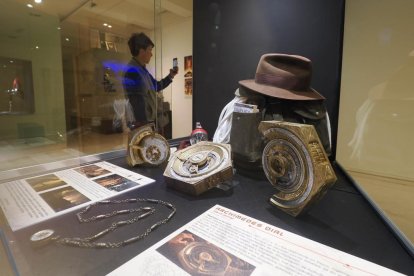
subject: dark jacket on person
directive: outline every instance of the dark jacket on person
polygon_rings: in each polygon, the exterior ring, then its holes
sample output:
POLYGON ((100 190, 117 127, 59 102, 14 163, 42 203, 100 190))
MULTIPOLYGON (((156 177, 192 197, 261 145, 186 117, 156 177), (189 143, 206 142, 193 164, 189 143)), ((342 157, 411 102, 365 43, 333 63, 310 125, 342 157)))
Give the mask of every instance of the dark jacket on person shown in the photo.
POLYGON ((173 80, 168 76, 158 82, 149 72, 146 67, 138 63, 134 57, 128 64, 125 71, 123 81, 122 81, 126 97, 128 98, 133 110, 133 114, 135 118, 135 122, 140 125, 155 121, 157 114, 157 92, 162 90, 168 86, 173 80))

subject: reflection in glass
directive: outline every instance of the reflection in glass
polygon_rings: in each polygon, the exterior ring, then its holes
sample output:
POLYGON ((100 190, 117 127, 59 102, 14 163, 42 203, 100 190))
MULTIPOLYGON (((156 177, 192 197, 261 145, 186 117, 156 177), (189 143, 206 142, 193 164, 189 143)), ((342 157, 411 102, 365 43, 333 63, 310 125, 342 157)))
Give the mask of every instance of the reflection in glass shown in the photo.
POLYGON ((24 60, 13 58, 0 57, 0 93, 1 96, 0 101, 1 106, 0 111, 1 114, 17 114, 30 113, 34 111, 33 87, 32 70, 32 65, 30 60, 24 60))
POLYGON ((412 34, 414 2, 401 0, 380 2, 372 0, 362 1, 351 0, 346 2, 342 75, 341 80, 341 97, 338 129, 337 160, 362 187, 382 210, 412 243, 414 239, 414 205, 412 199, 414 191, 414 147, 413 143, 414 99, 413 89, 414 63, 414 38, 412 34))
MULTIPOLYGON (((114 151, 126 148, 128 131, 127 122, 131 121, 129 109, 122 82, 125 67, 131 58, 127 42, 132 33, 144 32, 156 43, 156 54, 153 61, 147 65, 148 71, 159 80, 158 75, 167 76, 172 65, 172 57, 178 57, 179 63, 183 61, 184 56, 192 55, 192 1, 171 1, 164 7, 160 1, 120 1, 115 4, 110 1, 83 1, 81 5, 57 1, 48 1, 29 8, 23 0, 5 0, 0 2, 0 31, 2 38, 0 51, 0 173, 8 170, 93 154, 114 151)), ((184 76, 177 76, 172 84, 160 94, 160 106, 170 119, 170 129, 163 134, 168 138, 186 136, 191 132, 192 110, 192 100, 184 97, 184 76), (174 106, 178 112, 174 116, 172 111, 174 106)))
POLYGON ((414 131, 408 126, 414 124, 414 99, 412 95, 412 88, 414 85, 414 56, 409 55, 398 70, 381 83, 373 87, 368 93, 368 97, 358 109, 356 116, 356 126, 355 131, 351 140, 348 144, 352 150, 350 158, 355 166, 364 168, 364 170, 374 172, 380 170, 381 174, 395 177, 410 178, 414 178, 414 173, 411 167, 406 164, 414 164, 414 150, 411 137, 414 131))

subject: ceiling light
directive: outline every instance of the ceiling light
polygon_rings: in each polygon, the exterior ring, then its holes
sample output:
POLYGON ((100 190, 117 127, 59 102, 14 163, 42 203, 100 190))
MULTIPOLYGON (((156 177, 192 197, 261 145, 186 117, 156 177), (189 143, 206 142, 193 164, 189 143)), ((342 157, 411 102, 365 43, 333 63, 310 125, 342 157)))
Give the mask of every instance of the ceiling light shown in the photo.
POLYGON ((34 0, 34 2, 38 4, 42 3, 42 0, 34 0))
POLYGON ((35 46, 36 49, 39 49, 39 46, 35 46))
POLYGON ((108 24, 107 23, 103 23, 103 26, 108 26, 108 24))
POLYGON ((69 41, 69 38, 66 37, 65 40, 68 41, 69 41))
POLYGON ((32 8, 33 8, 33 5, 29 4, 27 4, 27 7, 32 8))
POLYGON ((112 26, 110 25, 108 25, 108 28, 112 28, 112 26))

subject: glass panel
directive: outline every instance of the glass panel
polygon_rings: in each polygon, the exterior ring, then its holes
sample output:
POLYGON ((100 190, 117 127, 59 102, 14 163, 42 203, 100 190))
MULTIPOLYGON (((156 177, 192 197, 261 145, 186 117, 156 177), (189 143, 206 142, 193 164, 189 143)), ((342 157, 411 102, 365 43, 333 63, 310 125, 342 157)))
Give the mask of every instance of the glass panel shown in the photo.
MULTIPOLYGON (((28 6, 25 0, 5 0, 0 3, 0 32, 2 42, 0 46, 0 160, 0 171, 3 171, 92 154, 125 149, 129 130, 125 114, 125 97, 123 79, 125 66, 132 58, 127 42, 132 33, 143 32, 155 43, 152 59, 146 67, 158 81, 169 75, 173 57, 177 57, 182 68, 184 56, 192 56, 192 1, 131 0, 114 2, 109 0, 73 1, 63 1, 54 0, 28 6)), ((181 70, 172 83, 160 93, 162 113, 168 120, 163 132, 166 138, 175 138, 189 134, 191 130, 192 97, 184 94, 184 77, 181 70)))
POLYGON ((172 126, 172 137, 175 138, 189 136, 192 129, 192 84, 192 76, 186 74, 184 61, 186 57, 192 57, 193 23, 192 11, 193 9, 193 0, 156 0, 161 2, 160 23, 162 27, 160 32, 162 41, 162 56, 161 65, 157 68, 162 68, 161 75, 156 77, 166 76, 169 72, 173 65, 173 59, 177 58, 179 70, 174 79, 173 83, 164 90, 164 101, 170 105, 173 112, 171 120, 172 126))
MULTIPOLYGON (((20 92, 13 96, 10 103, 6 96, 0 100, 1 111, 12 109, 12 114, 0 112, 0 170, 6 170, 46 162, 52 159, 44 152, 45 146, 57 153, 65 148, 68 141, 66 134, 67 124, 71 121, 65 115, 65 105, 62 56, 62 50, 59 26, 59 17, 28 8, 25 4, 6 0, 0 2, 0 32, 1 36, 0 55, 3 59, 18 60, 21 64, 11 76, 6 73, 5 78, 17 77, 13 80, 6 80, 5 87, 9 87, 17 78, 20 83, 20 92)), ((65 154, 70 157, 78 152, 69 150, 65 154)), ((1 91, 2 96, 9 93, 1 91)), ((56 154, 54 158, 60 158, 56 154)))
POLYGON ((411 198, 414 191, 414 148, 412 141, 414 130, 411 126, 414 116, 413 102, 414 48, 414 38, 412 34, 414 2, 402 0, 394 1, 363 1, 351 0, 346 2, 346 12, 344 38, 342 80, 337 151, 337 159, 404 233, 413 243, 414 239, 414 205, 411 198))

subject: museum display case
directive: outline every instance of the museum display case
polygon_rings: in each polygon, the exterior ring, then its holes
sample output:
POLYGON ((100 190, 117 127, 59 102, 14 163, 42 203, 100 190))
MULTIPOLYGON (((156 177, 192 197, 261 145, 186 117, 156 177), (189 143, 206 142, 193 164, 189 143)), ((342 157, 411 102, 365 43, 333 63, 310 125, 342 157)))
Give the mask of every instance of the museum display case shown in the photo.
MULTIPOLYGON (((378 3, 352 0, 312 1, 214 0, 134 0, 117 2, 102 0, 33 3, 5 0, 0 5, 1 40, 0 53, 0 106, 0 225, 0 275, 124 275, 125 264, 132 260, 141 264, 128 273, 147 275, 162 274, 168 266, 193 274, 214 270, 237 271, 236 275, 266 275, 276 273, 272 266, 288 267, 293 262, 292 270, 319 262, 319 268, 308 273, 327 275, 346 271, 351 275, 386 272, 410 274, 414 271, 413 227, 410 196, 414 188, 411 167, 410 97, 412 44, 409 27, 413 20, 409 12, 413 5, 404 1, 378 3), (253 171, 233 162, 232 146, 212 143, 219 119, 226 105, 235 98, 243 81, 255 79, 260 57, 269 52, 307 57, 312 62, 310 87, 323 96, 330 133, 328 155, 313 129, 292 124, 280 134, 270 135, 271 145, 261 150, 253 171), (146 68, 158 81, 166 76, 177 58, 179 75, 158 95, 169 124, 155 134, 153 126, 131 131, 128 127, 122 72, 131 57, 127 43, 129 36, 136 32, 145 32, 155 44, 152 60, 146 68), (256 254, 262 245, 256 236, 246 236, 232 223, 241 217, 260 233, 283 244, 277 263, 273 255, 256 254), (220 210, 229 221, 223 231, 194 231, 206 216, 210 227, 218 222, 210 210, 220 210), (312 189, 312 204, 294 211, 288 210, 303 194, 312 189), (201 129, 205 143, 190 145, 191 135, 201 129), (317 254, 305 246, 310 240, 325 250, 326 255, 317 254), (148 253, 155 245, 161 258, 149 263, 148 253), (292 234, 304 239, 300 247, 287 238, 292 234), (163 245, 158 243, 178 232, 182 233, 163 245), (285 250, 290 242, 296 253, 290 256, 285 250), (214 234, 226 239, 217 245, 214 234), (347 262, 333 256, 346 256, 347 262), (195 260, 192 252, 201 252, 195 260), (332 271, 323 266, 330 262, 332 271), (288 135, 293 128, 296 135, 288 135)), ((310 120, 322 118, 310 107, 305 115, 310 120)), ((253 130, 246 125, 246 134, 240 141, 248 140, 253 130)), ((255 117, 260 121, 262 109, 259 104, 255 117)), ((284 123, 270 122, 282 129, 284 123)), ((261 142, 267 139, 257 132, 261 142)), ((236 144, 237 150, 243 150, 243 145, 236 144)))

